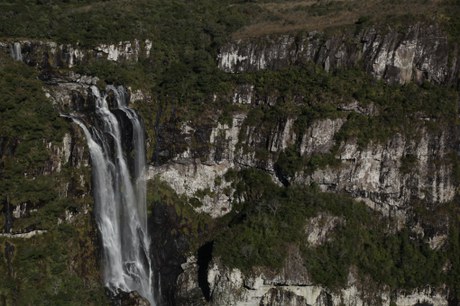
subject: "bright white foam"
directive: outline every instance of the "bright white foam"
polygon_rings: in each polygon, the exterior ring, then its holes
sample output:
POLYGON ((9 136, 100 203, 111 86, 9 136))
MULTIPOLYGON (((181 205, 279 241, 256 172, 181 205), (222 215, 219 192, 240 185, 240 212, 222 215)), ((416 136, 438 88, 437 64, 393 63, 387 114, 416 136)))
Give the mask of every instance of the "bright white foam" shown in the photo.
POLYGON ((119 118, 109 109, 107 101, 107 94, 101 94, 94 85, 91 89, 96 101, 96 119, 101 122, 100 126, 94 126, 89 129, 81 119, 75 116, 71 116, 74 122, 80 126, 85 134, 90 152, 92 163, 96 221, 102 238, 104 262, 104 284, 114 292, 119 289, 127 292, 136 291, 149 301, 151 305, 155 305, 153 294, 152 271, 149 250, 150 241, 147 230, 146 181, 145 138, 141 122, 136 113, 127 106, 127 98, 123 87, 108 86, 106 90, 114 93, 117 103, 116 108, 124 113, 132 126, 131 140, 135 152, 133 156, 134 172, 130 173, 128 165, 127 152, 124 151, 122 135, 119 118))

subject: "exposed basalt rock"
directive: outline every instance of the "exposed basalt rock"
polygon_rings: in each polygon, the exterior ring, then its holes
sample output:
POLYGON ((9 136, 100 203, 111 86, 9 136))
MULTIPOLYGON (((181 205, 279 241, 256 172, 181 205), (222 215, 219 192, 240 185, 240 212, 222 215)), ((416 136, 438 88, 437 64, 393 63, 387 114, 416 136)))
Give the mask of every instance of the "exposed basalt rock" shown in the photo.
POLYGON ((218 260, 214 260, 212 267, 209 271, 208 278, 212 292, 210 304, 215 305, 296 305, 329 306, 348 305, 353 306, 376 305, 384 305, 411 306, 425 303, 427 305, 448 305, 446 289, 442 287, 438 288, 427 288, 411 291, 391 291, 385 287, 369 292, 367 288, 368 284, 362 283, 354 277, 353 272, 350 272, 347 288, 333 291, 310 283, 292 284, 279 280, 275 283, 265 281, 266 276, 257 271, 251 276, 244 275, 240 270, 227 268, 221 264, 218 260))
MULTIPOLYGON (((338 105, 338 112, 331 118, 314 119, 306 125, 298 124, 295 115, 265 122, 255 122, 244 112, 237 113, 225 123, 216 122, 209 133, 202 133, 208 150, 193 150, 196 130, 209 130, 209 124, 201 126, 195 122, 174 122, 175 134, 181 144, 181 149, 150 169, 150 177, 157 176, 171 186, 177 193, 190 199, 198 198, 201 206, 194 207, 197 212, 204 212, 215 218, 228 213, 234 203, 244 202, 244 196, 236 197, 231 180, 227 181, 225 174, 230 170, 239 170, 252 167, 266 170, 279 185, 274 166, 282 152, 293 151, 305 160, 324 154, 332 156, 339 162, 312 168, 304 163, 288 181, 293 184, 316 185, 323 191, 347 194, 366 203, 371 207, 395 218, 398 223, 392 231, 405 226, 434 249, 445 248, 448 220, 439 217, 439 224, 430 225, 414 219, 411 214, 412 204, 417 201, 431 207, 439 207, 455 198, 458 186, 454 177, 452 159, 458 149, 458 133, 455 127, 444 124, 441 129, 430 129, 419 119, 417 127, 409 134, 396 134, 388 138, 362 144, 351 138, 337 142, 338 135, 347 122, 347 115, 353 112, 370 117, 378 115, 378 109, 372 104, 362 105, 356 101, 338 105)), ((277 273, 263 268, 256 268, 248 275, 237 269, 224 267, 215 257, 209 267, 208 280, 210 291, 210 304, 215 305, 259 305, 263 304, 324 305, 410 305, 425 303, 435 305, 447 305, 448 291, 443 288, 421 288, 410 292, 392 291, 385 287, 370 287, 368 281, 350 277, 348 284, 343 288, 332 291, 312 282, 297 251, 292 250, 288 253, 286 265, 277 273)), ((183 266, 184 272, 179 275, 177 300, 186 305, 201 305, 205 299, 197 278, 199 267, 196 259, 189 258, 188 263, 183 266)), ((308 228, 309 241, 312 246, 325 243, 344 220, 327 215, 311 219, 308 228)), ((250 86, 240 86, 236 90, 239 94, 230 97, 230 101, 237 104, 251 103, 250 107, 259 107, 264 112, 270 105, 254 95, 250 86)))
POLYGON ((36 230, 29 232, 25 233, 11 234, 0 234, 0 237, 11 238, 16 238, 29 239, 37 235, 40 235, 46 233, 46 231, 40 230, 36 230))
POLYGON ((276 127, 270 135, 268 148, 270 152, 278 152, 284 150, 295 142, 296 136, 293 130, 294 119, 290 118, 287 118, 286 121, 280 122, 278 127, 276 127))
POLYGON ((50 159, 46 165, 45 165, 43 174, 45 175, 53 173, 59 173, 61 170, 63 165, 68 164, 70 160, 71 155, 72 139, 70 133, 66 133, 62 141, 62 144, 56 145, 51 142, 47 143, 47 148, 51 153, 50 159))
POLYGON ((330 119, 320 120, 314 122, 307 130, 302 137, 302 138, 299 150, 301 155, 307 155, 330 152, 335 144, 334 137, 336 133, 340 130, 342 126, 345 122, 345 119, 339 118, 334 120, 330 119))
POLYGON ((338 154, 342 164, 337 167, 329 167, 317 170, 312 174, 307 174, 296 178, 297 182, 308 184, 315 182, 323 191, 345 192, 356 198, 364 200, 369 206, 388 213, 392 210, 405 209, 412 199, 416 198, 431 203, 444 203, 450 201, 454 198, 457 189, 452 174, 452 168, 450 164, 448 155, 456 151, 456 142, 455 131, 445 131, 434 134, 422 129, 420 138, 408 139, 400 135, 396 135, 383 144, 377 143, 369 145, 365 148, 361 148, 355 143, 351 142, 343 143, 338 154), (404 159, 408 155, 415 156, 416 162, 411 169, 405 169, 404 159))
MULTIPOLYGON (((272 289, 287 290, 286 303, 289 300, 296 301, 297 297, 296 292, 311 285, 308 274, 302 264, 302 260, 299 254, 298 248, 292 246, 283 266, 279 273, 275 273, 268 269, 264 268, 254 268, 254 272, 249 276, 245 276, 239 269, 232 269, 225 267, 221 264, 219 259, 213 259, 207 271, 207 279, 210 289, 210 305, 258 305, 264 300, 266 304, 272 293, 276 296, 276 292, 268 293, 272 289)), ((193 291, 193 285, 198 286, 198 275, 194 269, 184 269, 184 273, 180 277, 181 280, 188 279, 187 291, 183 291, 177 292, 179 296, 193 291)), ((278 298, 283 299, 286 292, 282 292, 278 298)), ((298 296, 298 301, 303 301, 304 297, 298 296)))
POLYGON ((246 84, 247 85, 242 85, 238 86, 234 93, 232 98, 232 102, 236 104, 250 104, 253 102, 254 96, 254 85, 250 85, 246 84))
POLYGON ((260 302, 260 306, 280 305, 293 306, 303 305, 308 306, 307 300, 303 297, 295 294, 294 292, 280 288, 272 288, 263 296, 260 302))
POLYGON ((331 232, 344 222, 342 219, 336 216, 332 216, 325 214, 320 214, 316 217, 309 219, 305 228, 305 233, 307 236, 307 242, 312 246, 317 246, 322 244, 329 240, 331 232))
MULTIPOLYGON (((453 127, 438 131, 431 131, 420 127, 412 137, 397 134, 383 142, 372 142, 362 148, 353 138, 337 145, 335 137, 345 122, 343 118, 315 120, 304 131, 298 131, 294 129, 296 118, 288 118, 267 126, 262 125, 254 126, 245 124, 245 115, 235 115, 231 126, 219 123, 212 131, 207 142, 210 146, 210 151, 194 157, 189 156, 190 149, 186 149, 165 165, 151 168, 150 176, 157 175, 171 186, 179 194, 195 197, 198 191, 208 190, 209 194, 202 198, 202 205, 197 211, 209 213, 214 217, 223 215, 231 209, 231 203, 234 199, 230 183, 221 178, 230 169, 240 169, 248 167, 255 167, 265 170, 272 175, 274 181, 279 183, 275 173, 274 164, 280 153, 288 148, 294 148, 302 156, 307 158, 316 154, 334 153, 339 163, 314 169, 302 166, 293 178, 280 178, 288 183, 294 183, 308 185, 315 183, 322 191, 346 193, 355 198, 363 200, 371 207, 387 214, 396 214, 404 221, 404 211, 408 208, 411 200, 416 199, 432 204, 449 202, 454 199, 457 189, 452 172, 451 158, 455 153, 458 146, 457 133, 453 127)), ((193 131, 189 130, 183 137, 188 138, 193 131)))
MULTIPOLYGON (((445 128, 442 132, 419 129, 416 137, 411 138, 398 134, 383 142, 371 142, 363 148, 352 139, 337 144, 335 137, 346 122, 345 116, 318 119, 299 129, 295 117, 278 118, 276 122, 254 123, 249 121, 244 111, 233 115, 230 122, 183 122, 174 112, 155 127, 155 150, 149 174, 150 179, 156 176, 170 185, 180 195, 199 200, 200 206, 194 207, 197 212, 206 213, 215 218, 223 216, 232 210, 232 204, 245 199, 234 197, 234 185, 223 177, 230 169, 259 168, 271 174, 274 181, 280 184, 275 172, 275 164, 281 152, 294 149, 303 159, 319 154, 333 153, 341 164, 311 169, 304 166, 292 177, 283 178, 290 183, 318 186, 324 191, 348 194, 387 214, 396 214, 434 249, 440 249, 446 242, 447 233, 410 219, 406 211, 410 202, 415 199, 433 206, 453 200, 457 190, 448 156, 456 153, 459 147, 457 131, 445 128), (407 156, 415 157, 415 164, 407 166, 405 162, 407 156)), ((208 298, 211 305, 391 305, 414 305, 418 304, 447 305, 446 292, 443 288, 424 288, 410 292, 391 292, 385 287, 372 294, 351 274, 346 288, 335 291, 313 284, 296 247, 291 246, 282 269, 277 273, 265 268, 254 268, 250 275, 224 265, 216 257, 205 271, 209 292, 203 293, 203 279, 197 279, 203 272, 198 259, 189 257, 186 264, 183 255, 187 247, 186 238, 177 234, 178 216, 172 207, 155 202, 150 226, 155 270, 156 293, 162 305, 204 305, 208 298)), ((438 27, 419 24, 401 32, 371 28, 354 35, 342 34, 329 37, 320 33, 311 33, 294 36, 287 35, 234 42, 222 48, 219 58, 219 68, 232 73, 284 68, 289 66, 312 62, 330 70, 362 66, 375 77, 393 83, 421 82, 428 81, 438 84, 457 84, 459 67, 458 56, 438 27)), ((54 74, 54 68, 68 68, 100 58, 112 61, 134 61, 150 55, 151 41, 122 42, 112 45, 100 45, 90 49, 39 41, 22 41, 0 44, 14 59, 42 69, 41 79, 46 82, 45 92, 61 111, 84 113, 94 111, 94 102, 89 89, 98 83, 97 78, 69 73, 65 76, 54 74)), ((88 154, 81 142, 82 134, 73 128, 59 144, 46 144, 52 156, 42 174, 59 173, 66 164, 78 168, 89 165, 88 154)), ((257 96, 251 84, 238 85, 228 101, 250 108, 256 105, 274 106, 278 96, 257 96)), ((341 220, 333 216, 319 216, 312 219, 307 227, 311 245, 323 244, 332 230, 341 224, 341 220)), ((88 177, 79 176, 64 187, 62 195, 87 196, 89 191, 88 177)), ((378 112, 373 105, 362 106, 356 100, 339 106, 338 111, 345 113, 353 112, 374 117, 378 112)), ((27 216, 32 208, 25 203, 12 208, 3 207, 10 220, 27 216)), ((136 293, 121 293, 124 305, 143 305, 136 293)), ((60 222, 73 222, 75 217, 72 211, 66 211, 60 222)), ((0 138, 0 156, 12 149, 4 146, 5 141, 0 138)), ((131 100, 144 100, 145 94, 132 92, 131 100)))
POLYGON ((226 72, 247 72, 268 69, 279 69, 294 65, 311 62, 315 63, 323 67, 327 71, 342 68, 348 68, 362 66, 375 77, 390 82, 403 84, 413 80, 419 82, 428 81, 438 84, 452 84, 457 85, 459 68, 458 53, 449 54, 449 50, 455 50, 438 26, 433 25, 417 24, 402 31, 374 28, 366 28, 357 34, 347 33, 330 36, 316 32, 311 32, 306 34, 288 35, 242 40, 230 43, 222 48, 218 57, 219 67, 226 72))
MULTIPOLYGON (((42 139, 46 154, 46 158, 39 167, 37 166, 34 170, 24 172, 23 175, 26 179, 34 180, 38 177, 52 177, 55 182, 55 188, 52 192, 56 191, 60 199, 77 197, 81 199, 89 195, 88 179, 84 174, 82 167, 89 165, 89 159, 85 147, 79 140, 82 136, 78 130, 71 130, 67 133, 65 133, 61 141, 54 141, 52 142, 47 139, 42 139), (71 166, 82 171, 76 171, 75 175, 65 177, 69 181, 63 181, 61 175, 64 168, 71 166)), ((7 196, 4 203, 0 203, 2 206, 2 212, 5 217, 5 221, 1 236, 7 238, 22 238, 27 239, 47 232, 37 227, 33 224, 26 227, 19 225, 23 219, 34 218, 39 210, 46 208, 47 203, 34 203, 27 201, 20 203, 11 204, 7 196)), ((4 148, 1 150, 0 159, 7 157, 14 158, 17 146, 20 144, 20 140, 13 141, 3 137, 4 142, 3 144, 4 148)), ((76 211, 67 210, 62 218, 57 218, 55 222, 70 221, 69 214, 72 214, 72 219, 76 211)), ((88 214, 88 207, 84 206, 79 209, 79 213, 88 214)))
POLYGON ((375 105, 371 103, 371 104, 365 106, 361 105, 360 104, 359 102, 355 100, 350 103, 344 104, 338 106, 338 110, 343 111, 352 111, 361 114, 369 116, 375 116, 378 114, 378 110, 375 105))
MULTIPOLYGON (((303 131, 294 130, 295 118, 289 118, 274 125, 270 130, 244 124, 244 115, 242 121, 234 121, 232 127, 220 124, 213 131, 210 143, 219 146, 221 159, 216 159, 208 164, 183 164, 188 159, 182 159, 181 163, 171 162, 160 176, 181 194, 188 194, 183 187, 196 185, 195 190, 199 190, 201 185, 216 191, 216 179, 229 169, 240 169, 257 165, 274 176, 269 161, 260 161, 254 152, 261 148, 268 152, 268 160, 276 159, 278 154, 289 147, 294 147, 301 155, 308 156, 333 152, 340 161, 340 165, 328 166, 312 171, 308 169, 300 170, 294 179, 294 183, 309 185, 313 182, 324 191, 344 193, 363 200, 370 206, 393 216, 414 230, 421 229, 416 235, 429 242, 432 248, 440 248, 445 244, 447 220, 440 218, 438 225, 420 224, 408 212, 413 199, 435 206, 453 200, 457 190, 449 158, 456 152, 458 145, 457 129, 428 130, 420 127, 412 136, 395 135, 384 142, 371 142, 363 148, 352 139, 337 145, 335 137, 345 122, 343 118, 315 120, 303 131), (209 173, 216 174, 205 178, 198 173, 209 166, 209 173), (214 141, 220 130, 223 134, 219 142, 214 141), (411 163, 407 164, 407 156, 413 156, 411 163), (224 137, 228 133, 239 137, 224 137), (166 173, 175 174, 171 177, 165 176, 166 173)), ((447 291, 442 288, 423 288, 408 292, 390 292, 388 288, 380 288, 374 292, 369 292, 367 285, 351 277, 347 286, 335 292, 312 283, 294 248, 289 253, 285 266, 277 274, 265 269, 255 267, 251 275, 245 275, 239 270, 224 266, 215 258, 209 269, 208 277, 211 293, 211 305, 255 305, 280 302, 295 305, 368 305, 370 300, 372 305, 414 305, 421 302, 430 305, 447 305, 447 291)), ((343 221, 333 216, 319 216, 310 220, 308 231, 312 245, 324 243, 333 229, 343 221)), ((198 280, 192 278, 197 272, 196 262, 192 260, 180 276, 181 284, 187 288, 180 291, 179 298, 186 299, 189 293, 196 297, 198 280)), ((165 168, 151 168, 157 171, 165 168)), ((245 200, 229 198, 234 201, 245 200)), ((211 148, 211 152, 218 151, 211 148)))
MULTIPOLYGON (((236 150, 239 134, 245 115, 235 115, 231 127, 227 124, 217 124, 217 127, 210 129, 207 138, 200 140, 210 145, 210 149, 199 152, 192 153, 192 149, 185 147, 182 152, 173 157, 169 163, 159 166, 149 168, 149 177, 159 176, 161 180, 166 182, 180 195, 185 195, 190 198, 197 197, 200 192, 207 190, 206 194, 199 196, 203 205, 196 208, 197 211, 207 213, 214 217, 219 217, 231 211, 231 201, 234 191, 230 186, 231 182, 227 182, 223 177, 226 172, 235 166, 236 150)), ((175 139, 182 139, 185 145, 190 144, 192 138, 198 137, 194 134, 202 128, 194 129, 185 125, 181 130, 173 130, 180 135, 175 139)), ((163 147, 163 143, 159 146, 163 147)))
POLYGON ((62 113, 79 112, 89 112, 94 110, 94 102, 91 98, 90 93, 90 86, 95 85, 98 79, 90 79, 88 82, 85 77, 82 78, 74 74, 70 74, 68 77, 54 78, 52 84, 44 88, 45 94, 62 113))
MULTIPOLYGON (((180 115, 176 113, 176 109, 173 105, 171 114, 163 115, 168 119, 160 125, 159 121, 155 126, 156 142, 155 152, 152 161, 155 166, 163 165, 172 160, 182 163, 189 163, 195 159, 201 159, 209 153, 209 149, 208 140, 212 131, 213 126, 208 122, 201 122, 197 124, 181 120, 180 115)), ((161 107, 157 116, 162 115, 161 107)))
POLYGON ((31 66, 35 66, 42 69, 51 67, 54 68, 71 68, 77 65, 85 64, 94 59, 105 59, 116 62, 129 61, 137 61, 141 58, 146 58, 150 56, 150 51, 153 43, 149 40, 141 41, 135 39, 132 41, 123 41, 116 44, 101 44, 90 48, 77 45, 63 44, 58 44, 51 41, 29 40, 24 40, 12 42, 6 42, 0 43, 0 50, 4 48, 4 51, 9 52, 12 58, 18 61, 22 61, 31 66))
POLYGON ((135 291, 129 292, 125 292, 121 291, 114 295, 112 293, 108 293, 111 297, 112 302, 111 300, 113 306, 150 306, 150 303, 136 292, 135 291))
POLYGON ((175 301, 177 305, 181 305, 185 306, 192 305, 205 305, 206 301, 202 290, 199 285, 198 276, 198 271, 199 269, 196 257, 194 256, 189 256, 186 262, 181 265, 182 273, 178 276, 177 283, 176 299, 175 301))
POLYGON ((207 213, 214 217, 219 217, 229 212, 231 208, 231 202, 229 197, 231 194, 227 195, 226 191, 231 184, 222 179, 220 184, 216 184, 216 180, 221 178, 231 167, 226 163, 214 165, 207 165, 197 161, 194 163, 187 164, 177 163, 172 163, 165 166, 151 168, 149 172, 150 177, 158 176, 164 181, 168 183, 178 194, 188 196, 189 198, 200 197, 203 205, 197 208, 196 211, 207 213), (204 192, 208 190, 207 194, 199 195, 200 192, 204 192))
POLYGON ((180 234, 179 228, 180 220, 176 213, 174 207, 161 204, 162 203, 153 203, 153 209, 152 218, 149 222, 149 231, 151 234, 151 253, 154 270, 155 295, 158 305, 175 305, 176 292, 185 286, 180 284, 178 289, 176 285, 176 281, 179 275, 182 271, 181 266, 186 260, 183 254, 188 248, 187 238, 180 234))

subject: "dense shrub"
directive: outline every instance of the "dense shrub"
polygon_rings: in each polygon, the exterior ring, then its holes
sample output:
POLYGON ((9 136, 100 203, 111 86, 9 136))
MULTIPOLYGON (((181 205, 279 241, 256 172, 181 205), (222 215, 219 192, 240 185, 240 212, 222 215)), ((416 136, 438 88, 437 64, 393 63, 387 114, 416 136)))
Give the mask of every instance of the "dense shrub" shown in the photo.
MULTIPOLYGON (((453 253, 446 254, 443 250, 433 251, 428 245, 407 228, 397 231, 388 230, 392 227, 396 227, 396 220, 382 216, 368 208, 364 203, 357 202, 346 196, 319 192, 314 187, 308 188, 293 186, 286 188, 277 187, 266 174, 259 170, 250 169, 241 171, 236 178, 236 182, 245 182, 245 188, 238 188, 238 196, 246 200, 228 228, 215 238, 215 255, 220 256, 227 265, 249 271, 255 266, 264 266, 277 270, 282 266, 289 244, 298 245, 302 252, 305 266, 316 283, 333 288, 345 285, 350 267, 357 267, 359 274, 363 277, 369 276, 378 284, 385 284, 393 288, 400 288, 410 289, 426 285, 436 286, 447 281, 457 282, 455 274, 444 272, 442 268, 447 261, 457 260, 453 253), (329 240, 317 247, 310 246, 306 240, 305 226, 308 219, 319 215, 324 214, 340 217, 342 221, 334 230, 329 240)), ((450 236, 453 241, 448 245, 453 251, 458 243, 458 236, 455 232, 455 225, 450 236)))

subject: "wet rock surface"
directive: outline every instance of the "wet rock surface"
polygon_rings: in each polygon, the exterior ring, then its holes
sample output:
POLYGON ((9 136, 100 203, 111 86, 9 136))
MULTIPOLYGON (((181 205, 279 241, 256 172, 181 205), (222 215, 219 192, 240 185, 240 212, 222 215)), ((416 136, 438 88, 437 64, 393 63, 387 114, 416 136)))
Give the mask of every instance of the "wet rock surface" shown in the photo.
POLYGON ((173 207, 158 203, 153 203, 153 209, 152 218, 149 222, 149 228, 151 235, 151 245, 152 263, 154 267, 155 293, 156 299, 159 305, 176 305, 176 295, 178 288, 176 281, 179 275, 182 271, 181 266, 186 260, 184 254, 188 248, 187 238, 179 233, 178 229, 179 225, 179 219, 173 207))

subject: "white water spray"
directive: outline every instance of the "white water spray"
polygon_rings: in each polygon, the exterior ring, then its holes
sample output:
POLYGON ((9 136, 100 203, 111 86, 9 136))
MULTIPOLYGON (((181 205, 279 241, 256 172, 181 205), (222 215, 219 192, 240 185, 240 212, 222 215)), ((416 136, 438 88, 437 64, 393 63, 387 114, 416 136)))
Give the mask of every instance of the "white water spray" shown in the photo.
POLYGON ((21 61, 23 60, 22 55, 21 48, 21 44, 18 42, 14 42, 10 47, 10 54, 13 59, 17 61, 21 61))
POLYGON ((107 101, 107 94, 101 94, 94 85, 91 89, 96 101, 96 119, 102 123, 100 127, 93 126, 90 130, 81 119, 74 115, 70 116, 74 122, 80 126, 84 132, 91 155, 94 187, 95 213, 97 224, 102 237, 104 262, 104 277, 105 285, 115 292, 119 289, 126 292, 135 291, 148 300, 152 306, 155 305, 153 294, 152 271, 149 250, 150 242, 147 229, 146 186, 145 138, 142 125, 136 113, 127 106, 127 98, 123 87, 107 86, 107 92, 113 91, 117 104, 115 108, 124 114, 132 126, 132 134, 129 139, 132 143, 135 153, 133 157, 133 173, 130 173, 127 153, 123 149, 123 140, 120 119, 109 108, 107 101))

